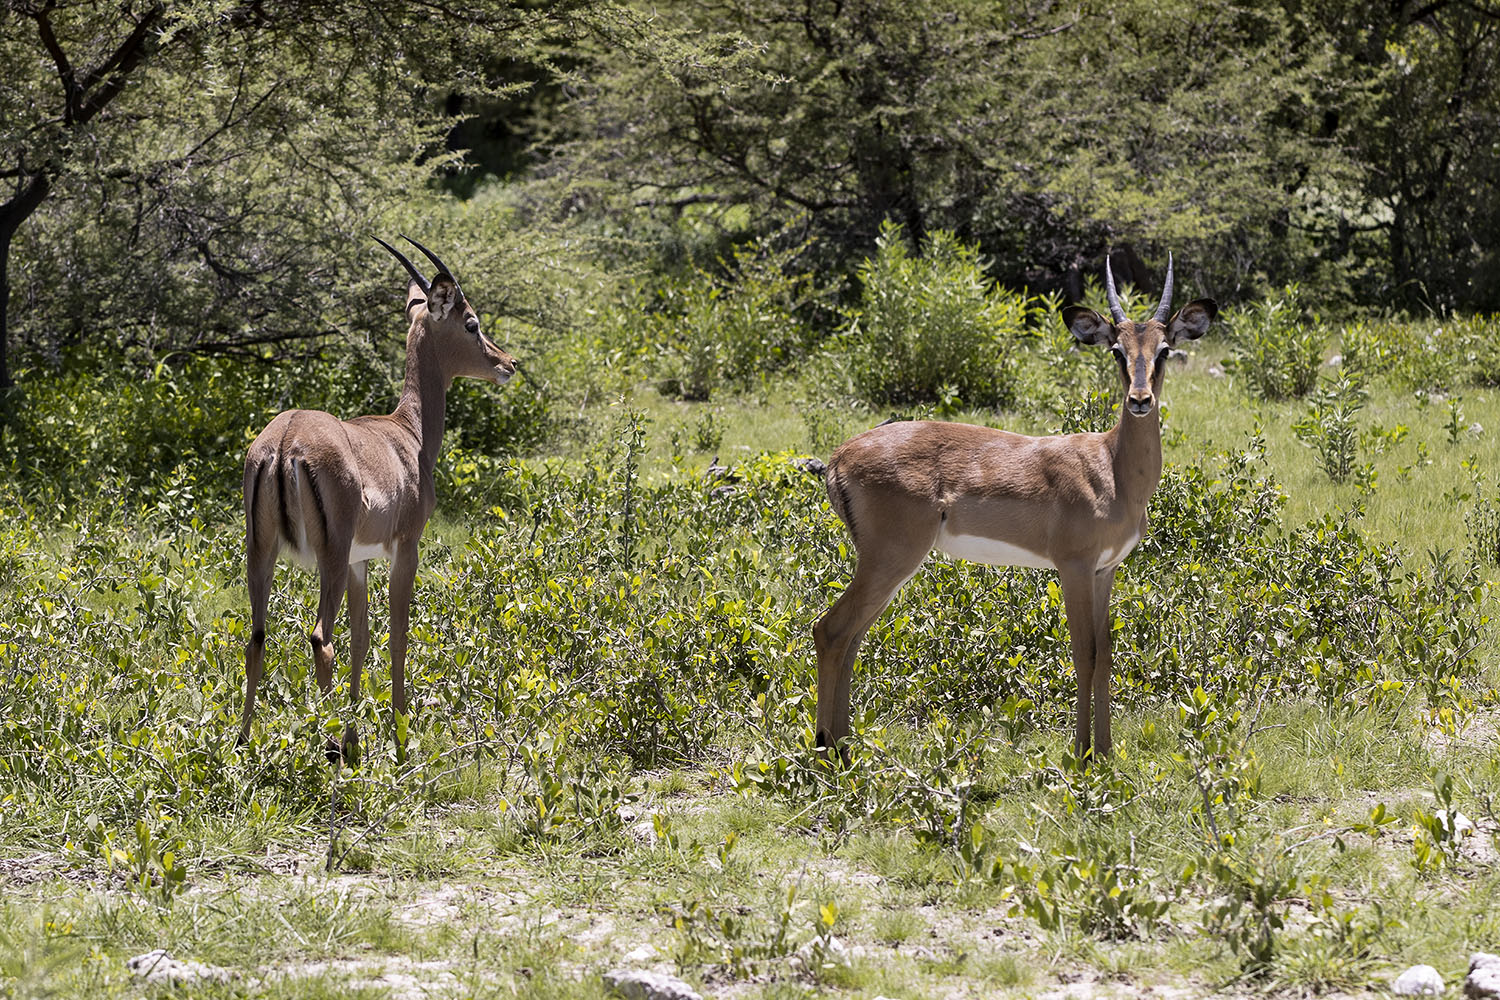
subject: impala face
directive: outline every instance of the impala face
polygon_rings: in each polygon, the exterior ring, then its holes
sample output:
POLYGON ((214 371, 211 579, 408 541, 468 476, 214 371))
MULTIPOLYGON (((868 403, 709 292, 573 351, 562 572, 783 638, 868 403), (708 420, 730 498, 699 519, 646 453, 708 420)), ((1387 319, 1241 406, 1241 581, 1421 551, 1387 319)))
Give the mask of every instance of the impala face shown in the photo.
POLYGON ((479 316, 450 275, 440 273, 425 290, 414 281, 408 287, 408 313, 414 323, 423 323, 444 357, 442 368, 452 377, 469 377, 504 385, 517 371, 517 361, 483 334, 479 316))
POLYGON ((1153 321, 1138 326, 1129 320, 1116 329, 1117 337, 1110 350, 1118 364, 1126 391, 1125 412, 1137 417, 1148 416, 1157 404, 1163 381, 1166 363, 1172 349, 1161 323, 1153 321))
POLYGON ((1196 339, 1206 332, 1217 311, 1216 303, 1210 299, 1193 300, 1168 319, 1173 283, 1171 256, 1161 301, 1154 315, 1143 323, 1137 323, 1126 317, 1119 301, 1109 263, 1106 257, 1106 290, 1114 322, 1090 309, 1073 305, 1062 311, 1064 322, 1080 343, 1101 345, 1107 343, 1118 365, 1125 393, 1124 412, 1136 417, 1149 416, 1157 407, 1169 355, 1179 338, 1196 339))

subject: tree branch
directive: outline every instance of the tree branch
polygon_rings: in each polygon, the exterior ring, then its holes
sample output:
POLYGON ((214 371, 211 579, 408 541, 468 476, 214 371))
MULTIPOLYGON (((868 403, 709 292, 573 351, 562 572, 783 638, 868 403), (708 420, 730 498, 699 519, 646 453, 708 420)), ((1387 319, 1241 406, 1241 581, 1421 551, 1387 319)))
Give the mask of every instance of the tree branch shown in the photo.
POLYGON ((161 16, 161 7, 155 7, 143 17, 129 37, 98 67, 85 78, 85 88, 92 88, 108 75, 107 79, 92 96, 83 102, 77 114, 78 123, 87 122, 112 101, 123 89, 131 73, 147 54, 150 36, 161 16))
POLYGON ((80 88, 70 62, 57 39, 48 16, 48 8, 30 11, 31 16, 36 23, 39 36, 43 45, 51 56, 63 89, 64 105, 64 125, 71 126, 75 119, 80 88))

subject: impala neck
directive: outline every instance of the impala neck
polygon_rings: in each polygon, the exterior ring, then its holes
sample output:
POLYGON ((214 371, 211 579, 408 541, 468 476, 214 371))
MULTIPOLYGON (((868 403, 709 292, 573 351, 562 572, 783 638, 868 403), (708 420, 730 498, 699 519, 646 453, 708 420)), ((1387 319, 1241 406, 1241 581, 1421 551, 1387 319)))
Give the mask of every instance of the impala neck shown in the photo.
POLYGON ((441 368, 432 342, 420 322, 414 325, 408 336, 404 387, 394 417, 410 429, 419 441, 421 469, 424 475, 430 476, 434 470, 445 427, 446 391, 452 380, 441 368))
POLYGON ((1159 406, 1154 406, 1148 416, 1138 417, 1128 414, 1122 401, 1119 422, 1110 433, 1117 486, 1123 495, 1144 505, 1159 484, 1162 468, 1162 459, 1159 406))

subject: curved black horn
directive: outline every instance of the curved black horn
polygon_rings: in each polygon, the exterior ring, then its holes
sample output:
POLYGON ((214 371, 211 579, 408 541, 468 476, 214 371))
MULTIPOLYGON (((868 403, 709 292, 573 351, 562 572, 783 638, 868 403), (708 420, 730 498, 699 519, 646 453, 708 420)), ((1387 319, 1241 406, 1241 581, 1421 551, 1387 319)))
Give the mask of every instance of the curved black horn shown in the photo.
POLYGON ((1115 285, 1110 262, 1110 252, 1106 253, 1106 293, 1113 320, 1117 324, 1122 323, 1126 320, 1126 316, 1121 306, 1115 285))
POLYGON ((1169 250, 1169 261, 1161 301, 1153 318, 1158 322, 1165 323, 1169 316, 1173 291, 1173 268, 1172 255, 1169 250))
POLYGON ((456 282, 456 277, 452 271, 433 253, 424 246, 416 241, 402 234, 402 238, 406 240, 414 246, 425 255, 440 272, 446 274, 456 282))
POLYGON ((398 250, 378 237, 373 238, 399 260, 404 266, 413 280, 426 294, 430 289, 430 282, 422 275, 408 258, 398 250))

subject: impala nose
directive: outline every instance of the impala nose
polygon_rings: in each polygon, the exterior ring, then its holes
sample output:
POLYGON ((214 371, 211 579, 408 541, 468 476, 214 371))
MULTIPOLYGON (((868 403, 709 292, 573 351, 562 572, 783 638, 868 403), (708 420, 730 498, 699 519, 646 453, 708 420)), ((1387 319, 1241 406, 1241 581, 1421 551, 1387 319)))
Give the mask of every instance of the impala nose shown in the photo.
POLYGON ((1153 404, 1152 397, 1148 394, 1137 395, 1132 393, 1127 400, 1126 405, 1131 414, 1139 417, 1150 414, 1153 404))

